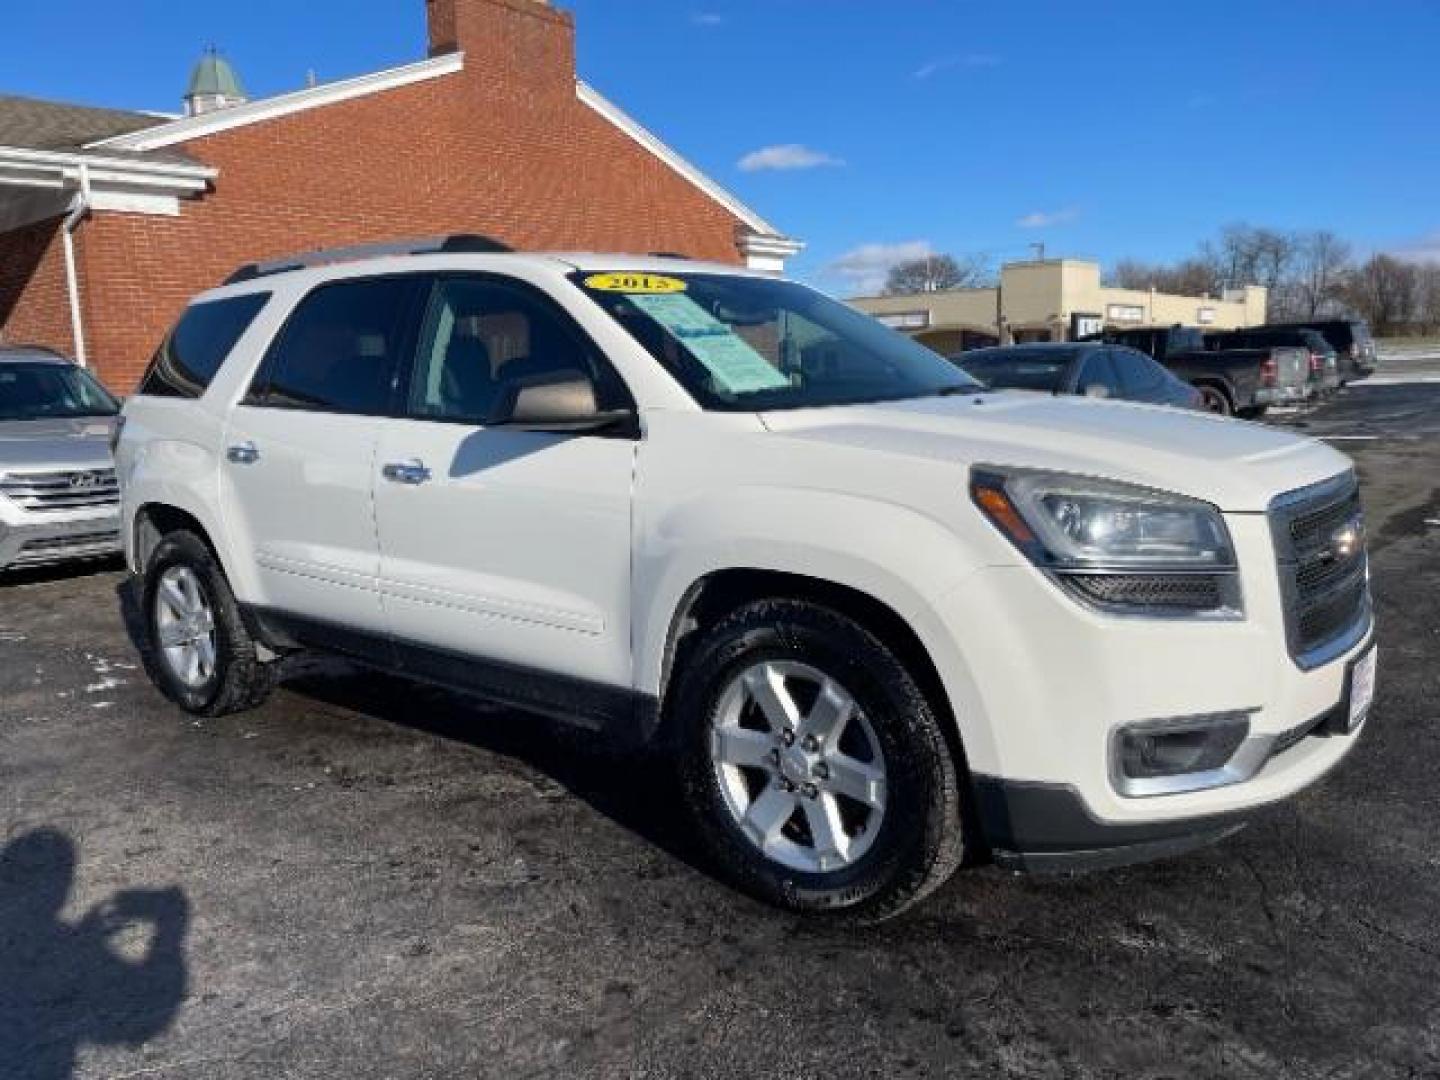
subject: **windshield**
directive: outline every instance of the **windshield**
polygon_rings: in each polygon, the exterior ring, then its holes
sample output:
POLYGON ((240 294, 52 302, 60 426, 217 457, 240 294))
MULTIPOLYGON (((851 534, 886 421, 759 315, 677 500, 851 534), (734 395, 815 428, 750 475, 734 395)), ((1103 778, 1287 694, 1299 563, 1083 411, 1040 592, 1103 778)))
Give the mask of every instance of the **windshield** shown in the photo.
POLYGON ((967 372, 992 389, 1021 389, 1054 392, 1060 390, 1064 375, 1075 354, 1071 349, 1032 350, 1002 350, 987 350, 962 354, 955 359, 967 372))
POLYGON ((32 420, 116 415, 119 404, 86 370, 70 365, 22 362, 18 363, 0 363, 0 421, 32 420))
POLYGON ((832 406, 978 391, 984 388, 941 356, 859 312, 801 285, 780 280, 720 274, 681 274, 610 273, 575 275, 574 282, 633 336, 706 410, 751 411, 832 406))

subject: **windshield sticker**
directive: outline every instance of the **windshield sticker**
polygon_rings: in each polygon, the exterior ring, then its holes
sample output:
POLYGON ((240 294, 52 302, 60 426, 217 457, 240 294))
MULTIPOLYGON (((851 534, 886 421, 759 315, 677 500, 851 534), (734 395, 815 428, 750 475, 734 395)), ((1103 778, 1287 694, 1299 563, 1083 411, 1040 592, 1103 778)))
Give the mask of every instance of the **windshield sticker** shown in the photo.
POLYGON ((657 295, 683 293, 687 290, 687 284, 682 279, 642 273, 606 273, 589 276, 583 282, 586 287, 596 291, 625 293, 632 295, 657 295))
POLYGON ((667 329, 705 366, 722 390, 732 393, 744 393, 788 388, 789 380, 729 327, 712 316, 687 295, 640 295, 631 297, 631 302, 667 329))

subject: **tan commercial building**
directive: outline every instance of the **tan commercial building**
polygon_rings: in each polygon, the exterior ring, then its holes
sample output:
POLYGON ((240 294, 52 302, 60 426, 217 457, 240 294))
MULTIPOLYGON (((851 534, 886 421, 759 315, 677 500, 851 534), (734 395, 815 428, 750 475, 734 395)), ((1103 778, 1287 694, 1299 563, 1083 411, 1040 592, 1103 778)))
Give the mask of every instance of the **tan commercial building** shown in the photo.
POLYGON ((1220 298, 1186 296, 1102 286, 1099 264, 1083 260, 1055 259, 1012 263, 1002 266, 999 287, 965 288, 914 294, 854 298, 848 302, 944 354, 986 344, 1070 340, 1109 328, 1178 324, 1218 329, 1232 329, 1265 323, 1267 290, 1257 285, 1227 291, 1220 298))

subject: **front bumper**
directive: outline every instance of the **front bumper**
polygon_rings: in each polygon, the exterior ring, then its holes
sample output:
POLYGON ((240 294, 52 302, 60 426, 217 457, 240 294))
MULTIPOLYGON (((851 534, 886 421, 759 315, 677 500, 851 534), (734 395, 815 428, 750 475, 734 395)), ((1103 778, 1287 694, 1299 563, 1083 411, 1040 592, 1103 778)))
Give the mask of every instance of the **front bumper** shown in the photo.
MULTIPOLYGON (((1255 807, 1155 823, 1114 823, 1095 818, 1075 788, 1063 784, 1015 782, 978 774, 973 779, 985 839, 995 861, 1001 868, 1032 873, 1070 872, 1108 869, 1182 854, 1225 839, 1244 828, 1255 807)), ((1300 766, 1304 777, 1320 762, 1322 770, 1299 785, 1311 783, 1349 752, 1364 726, 1346 733, 1349 701, 1343 697, 1336 705, 1274 742, 1260 771, 1274 767, 1281 771, 1296 763, 1284 759, 1310 740, 1338 740, 1323 754, 1300 766)))
POLYGON ((1307 671, 1290 657, 1276 554, 1265 514, 1226 515, 1240 565, 1244 618, 1155 619, 1107 614, 1082 607, 1031 566, 992 566, 977 571, 936 603, 926 642, 949 638, 952 652, 936 660, 954 708, 977 793, 983 831, 1000 862, 1033 870, 1119 864, 1181 851, 1221 838, 1241 826, 1250 811, 1293 795, 1323 777, 1351 751, 1360 733, 1333 733, 1323 720, 1346 704, 1349 663, 1371 646, 1369 611, 1350 647, 1307 671), (1112 738, 1120 728, 1155 720, 1241 712, 1251 719, 1246 746, 1263 751, 1258 768, 1223 783, 1165 794, 1124 794, 1112 773, 1112 738))
POLYGON ((69 561, 113 556, 121 550, 118 505, 97 511, 34 514, 18 513, 11 515, 0 513, 0 570, 56 564, 69 561))

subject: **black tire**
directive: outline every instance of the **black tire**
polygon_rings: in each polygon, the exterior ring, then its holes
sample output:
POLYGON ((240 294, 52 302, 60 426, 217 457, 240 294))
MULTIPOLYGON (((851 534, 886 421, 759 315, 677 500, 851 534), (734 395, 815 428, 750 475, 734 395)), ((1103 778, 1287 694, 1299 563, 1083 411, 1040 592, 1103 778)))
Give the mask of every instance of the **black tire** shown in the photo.
POLYGON ((145 571, 142 589, 142 615, 147 636, 146 667, 151 678, 166 697, 195 716, 216 717, 245 711, 258 707, 269 695, 275 684, 275 665, 260 661, 255 642, 244 622, 225 574, 205 542, 189 531, 174 531, 163 537, 154 550, 145 571), (214 669, 200 687, 189 687, 170 667, 162 654, 157 619, 157 592, 164 571, 177 566, 187 567, 195 576, 213 614, 216 652, 214 669))
POLYGON ((959 774, 934 707, 901 661, 863 626, 835 611, 803 601, 779 599, 749 602, 704 632, 676 674, 673 713, 683 793, 699 834, 721 872, 741 890, 777 906, 801 913, 828 913, 861 922, 877 922, 897 915, 941 885, 962 863, 965 851, 959 774), (800 661, 843 683, 875 731, 888 775, 886 808, 870 848, 852 864, 841 869, 811 873, 790 868, 765 856, 741 830, 725 801, 710 755, 710 729, 725 688, 744 668, 764 660, 800 661))
POLYGON ((1201 396, 1203 409, 1216 415, 1229 416, 1234 415, 1234 407, 1228 395, 1223 388, 1210 384, 1195 384, 1201 396))

